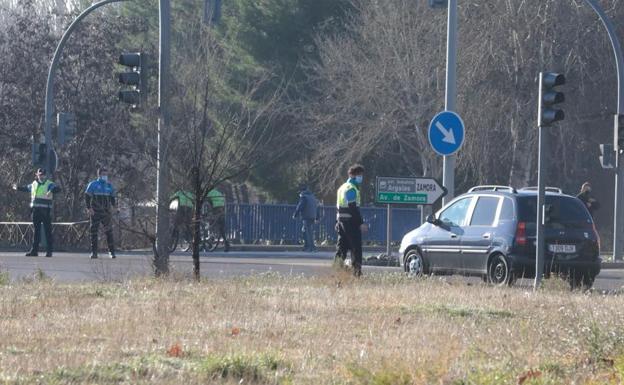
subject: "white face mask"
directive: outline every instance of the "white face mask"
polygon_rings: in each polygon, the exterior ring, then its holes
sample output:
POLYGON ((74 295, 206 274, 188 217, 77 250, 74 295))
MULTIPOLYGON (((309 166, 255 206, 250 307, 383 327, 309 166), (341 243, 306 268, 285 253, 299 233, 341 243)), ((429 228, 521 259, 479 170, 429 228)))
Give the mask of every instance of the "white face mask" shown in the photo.
POLYGON ((361 175, 359 175, 355 177, 355 181, 359 184, 362 184, 363 180, 363 176, 361 175))
POLYGON ((108 175, 101 175, 100 178, 102 181, 107 182, 108 180, 108 175))

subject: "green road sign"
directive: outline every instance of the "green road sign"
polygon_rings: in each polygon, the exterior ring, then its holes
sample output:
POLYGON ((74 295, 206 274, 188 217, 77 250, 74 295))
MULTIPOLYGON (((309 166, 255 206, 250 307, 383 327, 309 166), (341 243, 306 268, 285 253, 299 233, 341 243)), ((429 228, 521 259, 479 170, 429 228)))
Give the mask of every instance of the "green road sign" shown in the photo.
POLYGON ((446 195, 447 191, 434 178, 411 178, 389 177, 377 177, 376 184, 376 202, 380 204, 405 204, 428 205, 433 205, 442 197, 446 195))

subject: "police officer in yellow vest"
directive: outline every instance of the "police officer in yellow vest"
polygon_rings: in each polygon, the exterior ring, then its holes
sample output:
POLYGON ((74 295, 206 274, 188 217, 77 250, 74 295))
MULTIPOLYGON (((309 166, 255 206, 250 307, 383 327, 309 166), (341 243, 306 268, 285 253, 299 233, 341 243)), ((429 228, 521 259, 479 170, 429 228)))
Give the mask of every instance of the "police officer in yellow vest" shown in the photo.
POLYGON ((348 171, 349 179, 338 189, 337 196, 337 216, 336 231, 338 232, 337 251, 335 259, 338 264, 343 265, 349 250, 351 251, 351 256, 354 275, 361 276, 362 256, 362 231, 366 232, 368 228, 364 222, 360 212, 361 200, 360 188, 363 181, 364 167, 358 164, 350 167, 348 171))
POLYGON ((224 240, 224 251, 229 251, 230 246, 226 236, 225 221, 225 206, 226 202, 224 194, 215 188, 208 192, 207 196, 207 200, 211 207, 210 224, 216 228, 219 237, 224 240))
POLYGON ((183 238, 190 243, 192 239, 191 222, 192 224, 194 201, 194 194, 188 191, 180 190, 171 196, 170 201, 170 209, 174 209, 176 211, 174 221, 174 227, 173 232, 177 229, 182 231, 181 234, 183 238))
POLYGON ((36 173, 36 180, 30 184, 25 186, 12 185, 14 190, 30 193, 31 197, 32 220, 34 228, 34 235, 32 248, 25 256, 34 257, 38 256, 39 244, 41 240, 41 226, 43 226, 45 232, 47 249, 46 257, 52 257, 53 247, 51 216, 51 211, 53 203, 53 194, 60 192, 60 188, 54 183, 47 179, 45 170, 40 168, 36 173))

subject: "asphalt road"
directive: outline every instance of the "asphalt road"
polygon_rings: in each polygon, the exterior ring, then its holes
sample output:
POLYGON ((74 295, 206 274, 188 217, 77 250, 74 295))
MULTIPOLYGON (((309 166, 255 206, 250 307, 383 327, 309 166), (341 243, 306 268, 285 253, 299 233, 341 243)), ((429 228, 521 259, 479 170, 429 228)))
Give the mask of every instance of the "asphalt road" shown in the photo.
MULTIPOLYGON (((53 258, 39 257, 25 257, 23 252, 0 252, 0 272, 8 272, 11 281, 32 277, 41 271, 47 276, 61 282, 104 281, 117 281, 151 274, 151 255, 147 252, 137 252, 119 253, 117 259, 111 261, 104 252, 99 259, 91 260, 86 253, 56 253, 53 258)), ((310 276, 331 274, 333 253, 325 252, 310 253, 298 252, 266 252, 236 251, 231 253, 217 252, 201 255, 201 275, 210 278, 220 278, 272 272, 288 275, 303 275, 310 276)), ((596 280, 594 289, 612 292, 624 288, 624 269, 603 270, 596 280)), ((171 270, 176 274, 188 275, 192 270, 192 262, 190 254, 177 252, 171 256, 171 270)), ((364 273, 400 272, 400 268, 364 266, 364 273)), ((480 283, 480 278, 449 277, 451 279, 469 284, 480 283)), ((518 283, 522 286, 528 286, 532 283, 526 280, 518 283)))

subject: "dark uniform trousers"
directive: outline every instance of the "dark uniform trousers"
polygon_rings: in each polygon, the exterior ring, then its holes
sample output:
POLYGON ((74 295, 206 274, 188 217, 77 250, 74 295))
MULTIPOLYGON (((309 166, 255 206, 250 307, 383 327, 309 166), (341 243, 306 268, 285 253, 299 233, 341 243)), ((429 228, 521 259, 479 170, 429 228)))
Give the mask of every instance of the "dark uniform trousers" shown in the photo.
POLYGON ((32 210, 32 221, 34 228, 34 236, 32 248, 32 252, 37 253, 39 249, 39 245, 41 240, 41 226, 43 225, 44 230, 46 239, 47 247, 47 253, 52 253, 53 247, 52 229, 51 218, 51 209, 42 207, 34 207, 32 210))
POLYGON ((218 207, 213 209, 213 219, 211 225, 213 225, 215 230, 219 237, 223 239, 226 250, 229 249, 229 242, 226 236, 225 207, 218 207))
POLYGON ((349 250, 351 251, 352 265, 356 274, 361 274, 362 258, 362 235, 360 225, 356 224, 350 220, 339 220, 336 225, 336 229, 338 233, 337 248, 337 257, 345 260, 349 250))
POLYGON ((98 247, 98 232, 100 224, 103 226, 104 231, 106 235, 109 252, 114 252, 114 244, 112 224, 112 215, 110 211, 95 210, 93 215, 91 216, 90 221, 91 248, 92 252, 97 253, 98 247))
POLYGON ((188 206, 179 206, 176 212, 174 219, 174 232, 177 228, 184 240, 191 241, 192 239, 192 230, 191 226, 193 217, 193 208, 188 206))

